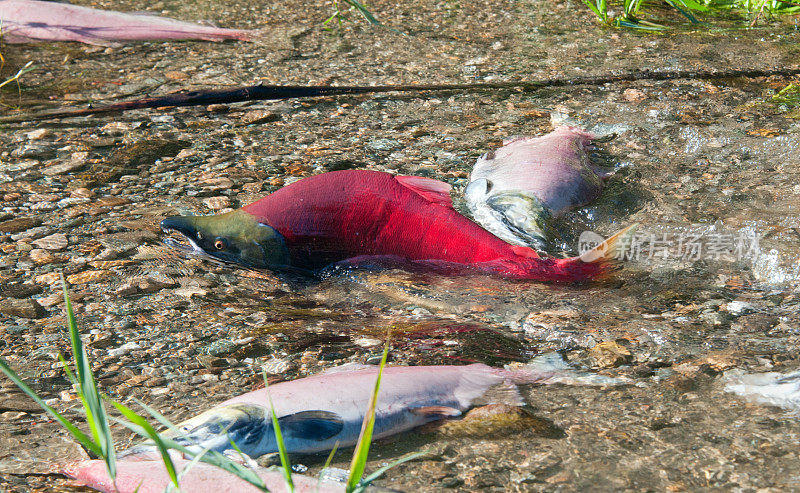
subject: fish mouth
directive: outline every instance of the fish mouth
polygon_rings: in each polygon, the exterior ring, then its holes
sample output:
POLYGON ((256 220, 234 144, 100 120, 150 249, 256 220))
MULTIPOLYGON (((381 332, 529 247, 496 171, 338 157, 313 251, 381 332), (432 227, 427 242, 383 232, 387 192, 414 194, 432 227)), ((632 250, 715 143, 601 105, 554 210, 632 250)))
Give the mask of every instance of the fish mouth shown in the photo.
POLYGON ((190 254, 204 254, 205 252, 192 240, 173 229, 162 227, 162 231, 169 236, 163 239, 163 243, 172 248, 190 254))

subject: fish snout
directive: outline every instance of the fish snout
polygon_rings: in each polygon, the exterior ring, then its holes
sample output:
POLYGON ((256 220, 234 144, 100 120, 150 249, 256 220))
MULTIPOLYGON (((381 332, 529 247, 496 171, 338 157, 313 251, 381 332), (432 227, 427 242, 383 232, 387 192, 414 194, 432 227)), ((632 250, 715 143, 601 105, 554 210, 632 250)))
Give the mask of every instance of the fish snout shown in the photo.
POLYGON ((163 232, 168 233, 173 232, 177 232, 187 237, 193 237, 196 235, 196 231, 187 216, 172 216, 164 219, 160 222, 160 226, 163 232))

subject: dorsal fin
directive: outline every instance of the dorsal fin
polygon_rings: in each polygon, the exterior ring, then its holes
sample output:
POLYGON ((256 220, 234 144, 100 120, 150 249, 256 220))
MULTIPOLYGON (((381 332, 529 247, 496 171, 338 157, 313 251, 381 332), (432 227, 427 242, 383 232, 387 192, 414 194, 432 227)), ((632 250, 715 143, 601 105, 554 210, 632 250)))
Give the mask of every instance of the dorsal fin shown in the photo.
POLYGON ((528 247, 516 245, 512 245, 511 250, 517 255, 528 258, 540 258, 536 251, 528 247))
POLYGON ((395 176, 399 183, 413 191, 428 201, 437 204, 452 208, 452 200, 449 194, 451 186, 444 182, 424 177, 410 176, 395 176))

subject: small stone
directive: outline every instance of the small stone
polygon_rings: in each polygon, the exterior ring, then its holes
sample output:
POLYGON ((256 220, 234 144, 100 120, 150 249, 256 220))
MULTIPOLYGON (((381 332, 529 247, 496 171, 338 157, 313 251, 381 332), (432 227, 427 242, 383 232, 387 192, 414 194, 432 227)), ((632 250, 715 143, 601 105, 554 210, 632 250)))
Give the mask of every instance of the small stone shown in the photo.
POLYGON ((207 294, 207 290, 201 288, 196 286, 183 286, 185 287, 178 288, 174 290, 174 293, 179 296, 190 298, 195 295, 199 297, 205 296, 207 294))
POLYGON ((112 272, 108 270, 88 270, 67 276, 66 280, 71 284, 85 284, 114 276, 112 272))
POLYGON ((210 369, 214 368, 218 368, 227 367, 228 365, 226 360, 222 358, 204 354, 197 356, 198 362, 206 368, 210 369))
POLYGON ((45 273, 34 278, 34 282, 38 284, 52 285, 60 281, 60 275, 55 272, 45 273))
POLYGON ((747 302, 736 300, 737 301, 732 301, 724 305, 726 311, 730 313, 735 316, 739 316, 756 311, 756 307, 752 304, 747 302))
POLYGON ((114 357, 120 356, 128 353, 131 351, 141 349, 141 346, 137 343, 132 341, 128 342, 117 348, 111 349, 108 350, 108 355, 114 357))
POLYGON ((228 105, 224 104, 211 104, 206 107, 207 112, 218 113, 227 113, 230 109, 228 105))
POLYGON ((38 226, 41 224, 41 220, 37 218, 21 217, 1 222, 0 223, 0 233, 16 233, 29 230, 30 229, 38 226))
POLYGON ((353 343, 359 346, 364 348, 380 346, 384 342, 378 339, 364 337, 360 337, 353 340, 353 343))
POLYGON ((96 194, 91 190, 87 188, 82 187, 76 189, 71 192, 70 197, 75 198, 93 198, 96 194))
POLYGON ((30 258, 38 265, 44 265, 52 263, 58 259, 48 251, 43 249, 38 248, 36 249, 32 249, 29 253, 30 258))
POLYGON ((216 211, 230 207, 230 199, 225 196, 216 196, 214 197, 209 197, 203 200, 203 204, 210 209, 216 211))
POLYGON ((19 300, 15 299, 8 299, 0 301, 0 314, 12 317, 16 317, 32 319, 36 319, 41 318, 46 315, 46 311, 44 309, 37 301, 30 299, 19 300))
POLYGON ((268 110, 256 110, 254 111, 250 111, 241 116, 241 120, 245 125, 253 124, 257 124, 273 122, 281 119, 280 115, 268 110))
POLYGON ((0 422, 13 422, 25 417, 28 413, 20 411, 9 411, 0 413, 0 422))
POLYGON ((198 153, 197 151, 189 148, 185 148, 187 149, 182 149, 175 157, 176 160, 181 159, 185 159, 197 155, 198 153))
POLYGON ((10 283, 0 288, 0 294, 8 298, 25 299, 42 292, 43 290, 40 286, 24 283, 14 282, 16 283, 10 283))
POLYGON ((58 164, 47 167, 42 170, 42 174, 49 176, 55 176, 64 174, 81 169, 83 167, 86 165, 86 161, 69 161, 62 163, 58 164))
POLYGON ((61 233, 56 233, 42 238, 38 240, 33 241, 32 243, 39 248, 52 251, 56 251, 64 249, 68 244, 68 240, 65 234, 61 233))
POLYGON ((631 362, 633 358, 631 353, 628 349, 614 341, 602 341, 589 350, 589 355, 594 361, 596 366, 602 368, 610 368, 619 366, 631 362))
POLYGON ((25 395, 20 393, 9 397, 0 398, 0 410, 29 413, 39 413, 43 412, 42 408, 34 401, 29 398, 25 395))
POLYGON ((150 294, 165 288, 175 287, 176 284, 150 278, 140 278, 130 280, 124 283, 116 290, 116 294, 122 296, 127 296, 135 294, 150 294))
POLYGON ((203 181, 204 188, 217 191, 220 190, 227 190, 233 187, 234 182, 230 179, 225 177, 217 177, 215 178, 210 178, 203 181))
POLYGON ((38 140, 50 137, 52 135, 52 131, 43 127, 42 129, 37 129, 26 133, 25 135, 28 140, 38 140))
POLYGON ((633 88, 624 89, 623 96, 626 101, 633 102, 640 102, 648 98, 647 96, 642 90, 633 88))

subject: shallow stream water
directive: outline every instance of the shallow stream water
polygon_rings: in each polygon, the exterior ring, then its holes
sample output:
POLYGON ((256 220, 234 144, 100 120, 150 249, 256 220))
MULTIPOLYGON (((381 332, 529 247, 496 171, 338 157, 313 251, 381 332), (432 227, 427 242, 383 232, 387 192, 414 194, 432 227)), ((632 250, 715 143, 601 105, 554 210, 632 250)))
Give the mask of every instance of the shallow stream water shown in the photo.
MULTIPOLYGON (((377 485, 403 491, 475 490, 520 491, 698 490, 783 491, 800 489, 797 415, 724 392, 726 370, 789 372, 800 367, 800 216, 800 112, 771 100, 792 78, 767 78, 628 82, 541 90, 360 96, 151 111, 0 127, 0 354, 55 408, 80 421, 79 403, 54 357, 68 350, 58 272, 64 270, 102 390, 127 403, 135 396, 177 421, 260 385, 262 366, 277 380, 297 378, 348 362, 375 363, 391 328, 391 364, 460 364, 477 361, 497 366, 526 361, 543 352, 561 351, 574 366, 632 379, 632 385, 610 389, 544 385, 522 389, 530 410, 563 432, 474 433, 445 428, 421 430, 375 444, 368 471, 411 451, 430 450, 427 455, 389 471, 377 485), (301 177, 330 170, 364 168, 437 178, 453 185, 456 205, 475 159, 510 135, 540 135, 563 121, 617 136, 603 147, 618 168, 600 200, 559 220, 560 251, 575 255, 581 231, 608 234, 637 221, 641 231, 623 267, 612 280, 576 286, 515 282, 487 276, 332 268, 316 280, 285 279, 184 258, 166 248, 157 222, 172 213, 209 213, 245 205, 301 177)), ((647 67, 655 71, 798 67, 800 38, 794 18, 747 30, 708 28, 654 35, 600 28, 578 2, 372 2, 372 12, 398 32, 370 27, 351 14, 339 30, 325 31, 321 24, 331 13, 327 3, 258 5, 234 1, 102 1, 92 7, 152 11, 183 19, 212 20, 223 26, 262 29, 253 43, 151 42, 112 47, 54 44, 2 46, 6 77, 30 59, 40 68, 2 92, 3 113, 158 94, 183 89, 264 83, 380 84, 525 80, 618 73, 647 67)), ((82 454, 76 445, 8 380, 0 379, 0 482, 7 491, 73 489, 51 469, 82 454)), ((325 457, 299 456, 293 459, 317 473, 325 457)), ((337 452, 333 465, 347 469, 351 450, 337 452)), ((117 428, 121 447, 134 439, 117 428)))

